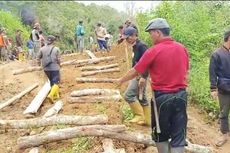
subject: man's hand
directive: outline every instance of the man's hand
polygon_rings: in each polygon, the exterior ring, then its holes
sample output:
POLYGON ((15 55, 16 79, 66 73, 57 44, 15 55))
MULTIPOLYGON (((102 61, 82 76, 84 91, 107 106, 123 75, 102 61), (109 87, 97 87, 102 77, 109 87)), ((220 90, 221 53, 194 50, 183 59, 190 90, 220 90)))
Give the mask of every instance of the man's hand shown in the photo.
POLYGON ((146 79, 142 78, 140 78, 138 85, 140 89, 143 89, 146 83, 146 79))
POLYGON ((214 100, 218 100, 218 93, 215 89, 215 91, 211 91, 211 96, 214 100))
POLYGON ((120 78, 118 79, 114 82, 115 86, 115 88, 118 88, 123 84, 122 79, 123 78, 120 78))

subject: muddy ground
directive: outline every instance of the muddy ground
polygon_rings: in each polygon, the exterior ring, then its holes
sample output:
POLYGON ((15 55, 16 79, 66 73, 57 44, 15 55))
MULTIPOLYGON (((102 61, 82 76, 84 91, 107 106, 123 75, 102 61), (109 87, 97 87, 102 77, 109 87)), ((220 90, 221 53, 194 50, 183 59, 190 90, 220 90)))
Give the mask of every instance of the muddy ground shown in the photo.
MULTIPOLYGON (((70 95, 71 91, 88 88, 108 88, 115 89, 114 85, 110 83, 90 83, 80 84, 76 83, 75 78, 80 76, 81 72, 79 67, 73 65, 69 66, 63 66, 61 69, 61 82, 60 87, 61 99, 64 103, 64 107, 59 114, 93 115, 98 114, 107 114, 109 117, 109 124, 125 124, 131 130, 138 130, 146 133, 150 133, 149 127, 133 125, 126 122, 122 110, 127 105, 123 99, 122 102, 108 102, 93 104, 71 104, 67 103, 66 98, 70 95)), ((0 111, 0 119, 25 119, 23 112, 30 103, 47 78, 42 71, 21 74, 19 75, 13 75, 13 71, 22 68, 27 67, 32 63, 29 61, 18 62, 20 61, 16 61, 1 65, 0 66, 0 103, 5 101, 20 92, 34 83, 39 83, 40 86, 22 98, 16 103, 1 110, 0 111)), ((230 142, 221 148, 215 148, 214 144, 219 135, 217 121, 210 121, 205 114, 200 111, 196 106, 189 105, 188 110, 189 117, 188 128, 188 139, 193 143, 213 147, 217 153, 230 153, 230 142)), ((102 138, 94 137, 88 138, 79 138, 57 142, 44 145, 40 147, 41 153, 85 153, 99 153, 103 151, 101 142, 102 138)), ((126 61, 125 46, 122 45, 114 47, 110 53, 103 54, 99 53, 94 53, 98 57, 113 55, 117 57, 114 61, 104 62, 96 65, 103 65, 115 63, 119 63, 120 72, 95 75, 98 77, 118 78, 123 75, 128 69, 128 66, 126 61)), ((27 130, 0 130, 0 153, 10 153, 14 152, 17 146, 16 141, 21 136, 28 135, 32 129, 27 130)), ((127 153, 154 153, 156 149, 149 147, 148 149, 146 146, 118 140, 114 140, 114 144, 116 148, 125 148, 127 153)), ((53 105, 46 101, 45 101, 39 111, 36 115, 37 117, 41 116, 53 105)), ((81 54, 71 57, 63 56, 61 61, 65 61, 73 59, 88 59, 89 57, 85 54, 81 54)), ((55 126, 53 127, 48 127, 44 130, 64 128, 69 126, 55 126)), ((127 85, 127 83, 120 88, 121 93, 123 94, 127 85)), ((29 152, 29 149, 23 152, 29 152)), ((129 60, 131 56, 129 53, 129 60)), ((150 87, 148 91, 150 92, 150 87)))

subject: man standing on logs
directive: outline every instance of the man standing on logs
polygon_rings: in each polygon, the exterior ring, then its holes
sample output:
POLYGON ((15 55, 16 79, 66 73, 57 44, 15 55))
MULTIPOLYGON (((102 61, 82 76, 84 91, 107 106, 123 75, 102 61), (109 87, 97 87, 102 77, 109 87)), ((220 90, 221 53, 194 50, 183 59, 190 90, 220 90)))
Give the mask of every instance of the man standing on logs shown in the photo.
POLYGON ((140 74, 144 74, 148 69, 150 74, 151 80, 151 84, 154 96, 151 104, 156 104, 156 113, 153 112, 154 109, 152 109, 152 119, 155 118, 152 121, 152 129, 155 129, 153 133, 153 139, 156 143, 157 148, 159 153, 184 153, 184 147, 186 143, 187 115, 186 109, 187 105, 187 95, 186 91, 187 83, 187 74, 189 67, 189 56, 186 48, 181 44, 175 41, 169 36, 170 28, 166 20, 161 18, 158 18, 151 21, 147 26, 145 30, 147 33, 148 31, 152 40, 153 40, 154 46, 148 49, 137 64, 124 76, 118 80, 118 86, 125 82, 134 78, 140 74), (159 116, 159 118, 154 117, 155 116, 159 116), (158 120, 160 124, 157 124, 158 120), (156 129, 155 126, 155 121, 156 122, 156 129), (170 137, 171 141, 169 142, 170 137))
POLYGON ((50 80, 51 90, 47 98, 53 103, 54 100, 59 98, 59 87, 58 85, 60 81, 60 52, 59 48, 54 46, 54 41, 55 43, 56 37, 51 35, 47 37, 47 45, 41 48, 38 54, 37 61, 38 59, 38 64, 41 65, 41 62, 45 73, 49 79, 50 80))
MULTIPOLYGON (((125 93, 125 99, 129 104, 134 114, 134 118, 129 122, 134 123, 136 123, 140 125, 144 125, 145 124, 149 126, 150 126, 150 108, 146 95, 146 84, 148 76, 148 72, 146 71, 145 73, 131 80, 125 93), (136 101, 137 98, 139 102, 136 101)), ((133 49, 132 67, 134 67, 138 62, 147 49, 148 49, 146 45, 138 39, 137 34, 137 30, 131 26, 124 29, 124 39, 126 39, 127 43, 131 45, 133 49)))

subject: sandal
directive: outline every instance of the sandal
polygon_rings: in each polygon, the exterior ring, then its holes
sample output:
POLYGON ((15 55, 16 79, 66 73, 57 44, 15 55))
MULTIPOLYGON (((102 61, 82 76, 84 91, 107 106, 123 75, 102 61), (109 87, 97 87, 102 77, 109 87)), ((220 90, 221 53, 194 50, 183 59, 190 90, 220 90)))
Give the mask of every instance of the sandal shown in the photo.
POLYGON ((224 145, 227 141, 227 139, 221 139, 217 141, 215 145, 218 147, 220 147, 224 145))

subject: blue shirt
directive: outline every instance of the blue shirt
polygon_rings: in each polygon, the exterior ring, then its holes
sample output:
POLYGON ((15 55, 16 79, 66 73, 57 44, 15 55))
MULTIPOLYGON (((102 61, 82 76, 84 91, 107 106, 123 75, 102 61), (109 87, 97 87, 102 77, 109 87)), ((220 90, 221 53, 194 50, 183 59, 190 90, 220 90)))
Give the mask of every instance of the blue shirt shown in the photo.
POLYGON ((29 49, 33 49, 33 42, 34 41, 30 40, 28 41, 27 42, 27 46, 29 49))
POLYGON ((83 36, 85 34, 84 27, 81 25, 77 25, 76 28, 76 33, 74 33, 78 36, 83 36))

